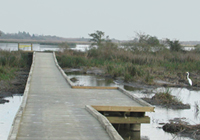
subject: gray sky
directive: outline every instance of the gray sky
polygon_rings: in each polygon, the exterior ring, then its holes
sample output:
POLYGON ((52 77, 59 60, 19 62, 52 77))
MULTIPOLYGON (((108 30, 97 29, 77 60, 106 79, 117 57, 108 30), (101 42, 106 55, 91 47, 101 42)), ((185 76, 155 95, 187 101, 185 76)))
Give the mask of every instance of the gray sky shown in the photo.
POLYGON ((112 38, 123 40, 133 39, 135 32, 143 32, 150 35, 158 37, 160 39, 162 38, 177 39, 181 41, 200 41, 200 0, 0 0, 0 30, 6 33, 14 33, 20 31, 25 31, 31 34, 56 35, 57 36, 73 38, 80 37, 89 38, 88 34, 100 30, 104 32, 112 38))

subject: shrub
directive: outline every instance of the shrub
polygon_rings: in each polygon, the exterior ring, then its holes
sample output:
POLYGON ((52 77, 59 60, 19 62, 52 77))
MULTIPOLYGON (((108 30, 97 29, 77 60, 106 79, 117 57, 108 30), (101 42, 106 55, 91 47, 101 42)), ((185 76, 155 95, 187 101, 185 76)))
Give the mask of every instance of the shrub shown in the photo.
POLYGON ((122 65, 109 63, 105 65, 107 66, 106 67, 107 73, 108 73, 114 77, 123 76, 125 71, 124 67, 122 65))
POLYGON ((87 61, 86 58, 79 56, 67 56, 63 55, 61 56, 57 56, 57 60, 58 60, 60 66, 63 67, 71 67, 73 68, 87 65, 87 61))
POLYGON ((177 40, 172 41, 168 39, 167 38, 166 42, 169 46, 171 51, 177 51, 177 52, 182 50, 182 47, 179 41, 177 40))

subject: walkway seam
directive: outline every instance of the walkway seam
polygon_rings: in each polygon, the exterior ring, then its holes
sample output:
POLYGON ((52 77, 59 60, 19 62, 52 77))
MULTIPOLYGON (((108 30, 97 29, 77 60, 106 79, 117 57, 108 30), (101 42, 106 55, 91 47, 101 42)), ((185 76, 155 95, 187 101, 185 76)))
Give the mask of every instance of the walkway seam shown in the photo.
POLYGON ((8 138, 8 140, 16 140, 20 125, 23 113, 24 110, 26 105, 27 99, 29 93, 30 83, 32 76, 33 69, 35 62, 35 52, 33 52, 32 63, 28 78, 26 84, 25 88, 22 102, 16 114, 12 124, 10 132, 8 138))
MULTIPOLYGON (((89 113, 99 121, 102 126, 106 131, 112 140, 123 140, 123 139, 115 129, 112 125, 107 119, 106 117, 99 113, 99 112, 89 105, 86 105, 85 108, 89 113)), ((70 80, 67 76, 63 70, 59 65, 56 58, 55 53, 54 51, 53 54, 53 55, 55 63, 57 67, 60 71, 61 73, 70 85, 72 87, 73 85, 70 80)))

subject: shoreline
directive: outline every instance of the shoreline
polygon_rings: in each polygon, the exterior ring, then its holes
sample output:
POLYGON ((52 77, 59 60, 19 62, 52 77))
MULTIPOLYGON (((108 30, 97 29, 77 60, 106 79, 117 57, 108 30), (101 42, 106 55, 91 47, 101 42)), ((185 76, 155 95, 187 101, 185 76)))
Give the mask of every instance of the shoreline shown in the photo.
MULTIPOLYGON (((150 88, 167 87, 188 88, 186 89, 191 90, 200 90, 200 86, 197 85, 199 84, 194 84, 193 86, 189 86, 189 84, 187 84, 187 80, 185 79, 177 79, 177 80, 172 77, 168 76, 164 78, 166 78, 166 80, 162 80, 158 78, 154 78, 153 82, 149 84, 145 83, 141 80, 132 81, 130 82, 126 82, 120 77, 113 77, 110 75, 105 73, 103 69, 98 68, 94 67, 96 68, 86 68, 88 69, 82 68, 78 69, 72 68, 63 68, 64 72, 67 73, 75 73, 90 74, 102 77, 109 78, 110 78, 116 81, 118 83, 127 86, 144 89, 150 88)), ((194 75, 197 77, 197 74, 194 75)))
POLYGON ((0 104, 3 104, 8 102, 10 101, 3 99, 7 97, 12 97, 13 95, 18 94, 23 95, 25 87, 29 72, 29 69, 26 68, 22 68, 15 72, 16 75, 15 78, 9 81, 0 81, 1 82, 0 87, 0 104))

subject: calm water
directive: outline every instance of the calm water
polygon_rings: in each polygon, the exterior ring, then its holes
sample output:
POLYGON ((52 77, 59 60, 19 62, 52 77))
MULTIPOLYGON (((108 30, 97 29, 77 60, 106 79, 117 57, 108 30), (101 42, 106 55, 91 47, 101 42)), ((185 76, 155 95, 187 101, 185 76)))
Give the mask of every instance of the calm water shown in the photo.
MULTIPOLYGON (((157 128, 160 126, 159 123, 165 123, 170 121, 168 120, 171 120, 175 118, 184 118, 181 120, 189 122, 191 124, 199 124, 200 122, 200 115, 196 113, 194 105, 196 101, 200 106, 200 92, 198 91, 190 91, 185 88, 170 88, 171 92, 171 94, 175 96, 180 99, 183 103, 188 103, 191 105, 191 109, 175 110, 171 109, 167 109, 160 107, 156 106, 155 108, 155 112, 153 113, 146 113, 146 115, 150 116, 151 120, 150 126, 149 124, 142 124, 141 134, 144 135, 148 136, 150 140, 156 140, 160 138, 163 138, 167 140, 170 140, 174 138, 184 140, 191 140, 188 138, 179 138, 175 135, 170 134, 165 132, 161 129, 157 128)), ((147 96, 140 92, 142 91, 137 91, 137 93, 135 92, 133 92, 131 93, 139 96, 147 96)), ((160 88, 158 89, 155 90, 157 91, 162 91, 165 89, 160 88)))
POLYGON ((4 98, 10 101, 8 102, 10 103, 0 104, 0 140, 7 140, 7 138, 11 128, 13 120, 14 120, 15 115, 17 112, 22 101, 23 96, 18 95, 14 95, 16 96, 4 98))
MULTIPOLYGON (((182 118, 183 121, 187 121, 191 124, 199 124, 200 122, 200 115, 195 113, 195 108, 194 106, 196 101, 200 106, 200 91, 190 91, 185 88, 170 88, 171 92, 171 94, 175 96, 180 99, 183 103, 187 103, 191 105, 191 109, 176 110, 163 108, 158 106, 155 106, 155 112, 147 113, 145 114, 151 118, 151 120, 150 124, 142 124, 141 127, 141 137, 138 139, 134 137, 132 138, 135 140, 143 139, 148 140, 161 140, 159 139, 168 140, 173 140, 171 139, 180 140, 192 140, 189 138, 183 137, 179 137, 176 135, 164 132, 161 127, 163 126, 158 123, 165 123, 169 122, 170 119, 178 118, 182 118)), ((98 77, 91 75, 80 75, 68 74, 69 79, 70 78, 74 77, 78 79, 79 80, 73 84, 88 86, 118 86, 125 87, 122 85, 116 84, 116 82, 114 81, 103 78, 98 77)), ((133 94, 139 97, 151 97, 155 94, 143 94, 144 90, 133 90, 135 91, 130 91, 132 95, 133 94)), ((163 88, 159 88, 152 91, 153 92, 163 91, 167 90, 163 88)), ((129 135, 129 139, 131 137, 130 132, 126 132, 128 133, 125 135, 129 135)), ((135 135, 134 133, 133 136, 135 135)))
MULTIPOLYGON (((33 50, 36 51, 49 51, 47 50, 54 51, 61 51, 63 50, 59 48, 58 45, 47 45, 33 44, 33 50)), ((4 50, 13 51, 17 51, 18 49, 18 44, 16 43, 0 43, 0 49, 4 50)), ((89 49, 89 45, 77 45, 76 48, 72 48, 72 49, 82 51, 88 50, 89 49)), ((24 47, 26 48, 22 48, 21 50, 31 50, 31 47, 24 47)), ((22 45, 29 45, 31 44, 27 44, 23 43, 22 45)))
POLYGON ((91 75, 80 75, 70 74, 70 75, 68 74, 69 79, 73 78, 74 76, 77 80, 78 78, 78 81, 74 82, 74 85, 85 86, 119 86, 115 84, 112 79, 100 77, 91 75))

